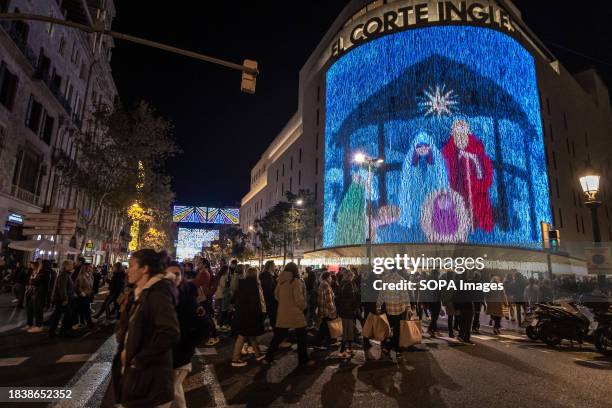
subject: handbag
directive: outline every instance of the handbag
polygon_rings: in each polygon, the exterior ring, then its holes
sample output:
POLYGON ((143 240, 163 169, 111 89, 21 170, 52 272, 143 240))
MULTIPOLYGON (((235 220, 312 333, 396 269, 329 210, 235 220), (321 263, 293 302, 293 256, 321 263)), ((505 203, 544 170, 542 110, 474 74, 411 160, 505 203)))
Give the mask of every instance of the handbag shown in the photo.
POLYGON ((391 332, 389 323, 387 317, 384 313, 379 315, 371 313, 369 313, 363 328, 362 332, 362 336, 365 338, 382 341, 389 337, 391 332))
POLYGON ((422 333, 419 320, 404 320, 400 322, 400 330, 399 347, 408 347, 412 346, 416 344, 421 344, 422 340, 422 333))
POLYGON ((508 305, 504 304, 502 306, 502 313, 503 317, 505 317, 509 318, 510 316, 510 309, 508 305))
POLYGON ((327 322, 330 334, 330 337, 333 339, 340 337, 342 334, 343 329, 342 324, 342 319, 340 318, 335 318, 337 319, 329 320, 327 322))

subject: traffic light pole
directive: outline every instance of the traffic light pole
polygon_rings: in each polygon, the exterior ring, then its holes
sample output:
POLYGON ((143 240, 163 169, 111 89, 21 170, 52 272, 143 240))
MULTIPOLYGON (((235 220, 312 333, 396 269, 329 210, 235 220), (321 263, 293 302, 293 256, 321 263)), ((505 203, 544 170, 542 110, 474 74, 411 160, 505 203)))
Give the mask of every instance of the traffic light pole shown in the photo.
POLYGON ((0 13, 0 20, 23 20, 40 21, 74 28, 89 33, 98 33, 110 36, 114 38, 139 44, 150 47, 159 49, 177 54, 223 66, 243 72, 252 75, 256 77, 259 73, 258 69, 251 66, 237 64, 191 51, 171 46, 157 42, 105 29, 102 22, 91 26, 73 22, 48 16, 23 13, 0 13))

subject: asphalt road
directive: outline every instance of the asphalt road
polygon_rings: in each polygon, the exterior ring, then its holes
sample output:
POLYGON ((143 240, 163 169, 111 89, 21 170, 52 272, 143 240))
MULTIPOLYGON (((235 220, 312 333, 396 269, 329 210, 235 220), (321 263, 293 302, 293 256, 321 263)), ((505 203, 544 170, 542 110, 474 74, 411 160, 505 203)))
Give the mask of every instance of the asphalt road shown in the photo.
MULTIPOLYGON (((232 343, 231 338, 226 337, 214 348, 201 347, 193 361, 193 371, 184 384, 189 407, 237 406, 362 407, 539 407, 612 407, 612 358, 600 356, 591 345, 580 347, 568 344, 552 349, 512 331, 504 331, 501 336, 494 336, 486 328, 474 338, 475 346, 462 345, 450 339, 426 339, 413 351, 405 352, 399 361, 365 361, 361 350, 350 360, 338 359, 336 350, 312 353, 317 365, 309 368, 298 368, 294 349, 283 350, 272 367, 264 367, 250 360, 248 367, 234 368, 229 365, 232 343)), ((107 385, 110 365, 115 346, 111 326, 100 325, 95 332, 73 339, 50 339, 44 334, 26 334, 15 329, 0 333, 0 386, 67 386, 74 390, 75 399, 59 406, 98 407, 107 385), (1 365, 10 358, 13 365, 1 365), (18 358, 27 358, 15 365, 18 358)), ((260 337, 260 344, 268 344, 270 333, 260 337)), ((0 404, 0 406, 45 406, 36 404, 16 405, 0 404)), ((378 357, 379 349, 375 346, 373 354, 378 357)))

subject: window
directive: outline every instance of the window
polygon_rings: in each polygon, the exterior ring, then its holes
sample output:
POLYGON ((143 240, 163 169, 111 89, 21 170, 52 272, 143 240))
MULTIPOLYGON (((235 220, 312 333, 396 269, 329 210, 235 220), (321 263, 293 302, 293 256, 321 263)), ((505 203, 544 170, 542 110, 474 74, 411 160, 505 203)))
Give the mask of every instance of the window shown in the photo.
POLYGON ((278 183, 279 177, 279 169, 277 169, 276 174, 276 180, 278 183))
POLYGON ((290 159, 290 170, 293 170, 293 156, 291 156, 290 159))
POLYGON ((50 145, 52 137, 54 125, 54 118, 50 116, 49 117, 45 111, 45 117, 43 130, 42 137, 43 141, 48 145, 50 145))
POLYGON ((576 213, 575 215, 576 229, 577 232, 580 232, 579 225, 578 214, 576 213))
POLYGON ((317 88, 317 102, 321 101, 320 100, 321 87, 319 85, 317 88))
POLYGON ((9 71, 4 61, 0 66, 0 103, 6 107, 11 112, 13 108, 19 80, 18 77, 9 71))
POLYGON ((549 124, 549 132, 550 140, 554 142, 554 138, 552 124, 549 124))
POLYGON ((563 112, 563 115, 564 127, 567 131, 568 128, 567 117, 565 112, 563 112))
POLYGON ((302 162, 302 150, 300 147, 299 152, 298 163, 301 164, 302 162))
POLYGON ((315 202, 318 198, 318 185, 319 184, 315 183, 314 190, 314 196, 315 202))
POLYGON ((292 192, 292 177, 290 177, 289 182, 289 191, 292 192))
POLYGON ((0 0, 0 13, 7 13, 9 9, 10 1, 11 0, 0 0))
POLYGON ((283 182, 281 185, 281 194, 283 197, 285 193, 284 184, 283 182))
POLYGON ((550 102, 548 98, 546 98, 547 112, 549 116, 551 115, 551 111, 550 102))
POLYGON ((318 175, 319 161, 318 157, 316 158, 315 159, 315 175, 318 175))
POLYGON ((282 169, 282 175, 284 178, 285 174, 285 165, 283 162, 282 169))
POLYGON ((301 170, 299 170, 298 173, 298 186, 301 186, 301 170))
POLYGON ((35 100, 33 96, 30 96, 30 100, 25 121, 25 125, 36 134, 38 135, 40 130, 41 123, 41 119, 43 115, 43 109, 42 105, 35 100))
POLYGON ((566 137, 566 146, 568 154, 570 154, 571 153, 569 141, 569 138, 566 137))
POLYGON ((582 233, 585 234, 584 219, 584 218, 581 214, 581 221, 582 233))
POLYGON ((560 224, 559 227, 562 228, 563 228, 563 218, 562 209, 560 208, 558 209, 559 215, 559 220, 560 224))
POLYGON ((316 125, 318 126, 320 123, 320 112, 318 108, 316 111, 316 125))
POLYGON ((315 145, 315 150, 318 150, 319 146, 319 137, 320 137, 319 133, 316 134, 315 145))

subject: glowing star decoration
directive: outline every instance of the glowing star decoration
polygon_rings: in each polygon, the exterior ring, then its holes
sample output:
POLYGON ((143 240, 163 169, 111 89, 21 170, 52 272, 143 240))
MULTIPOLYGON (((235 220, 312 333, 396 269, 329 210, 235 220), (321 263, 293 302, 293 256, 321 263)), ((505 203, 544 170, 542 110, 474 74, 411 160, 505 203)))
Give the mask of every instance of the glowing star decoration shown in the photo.
POLYGON ((434 115, 438 117, 445 115, 451 115, 456 113, 459 102, 457 101, 455 92, 452 90, 446 90, 446 85, 443 84, 442 86, 436 85, 434 89, 431 87, 423 91, 423 96, 419 98, 419 106, 425 116, 434 115))

